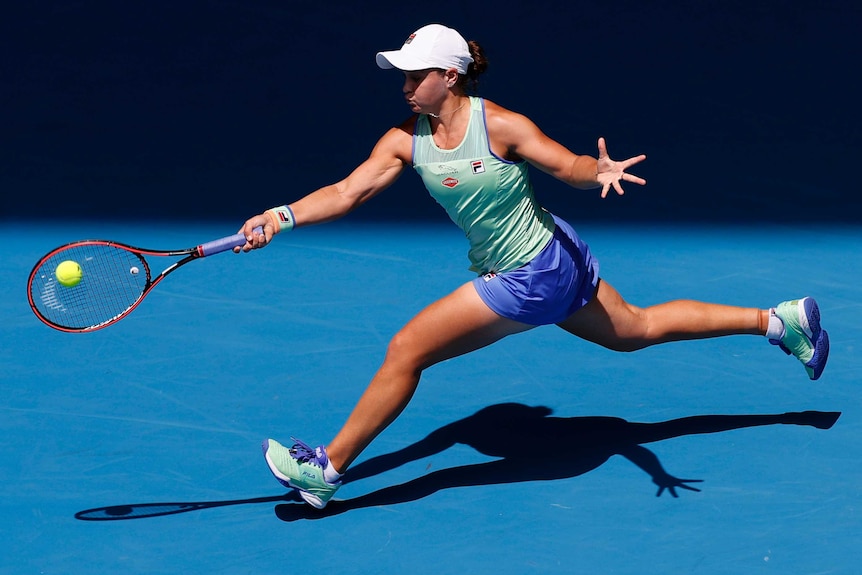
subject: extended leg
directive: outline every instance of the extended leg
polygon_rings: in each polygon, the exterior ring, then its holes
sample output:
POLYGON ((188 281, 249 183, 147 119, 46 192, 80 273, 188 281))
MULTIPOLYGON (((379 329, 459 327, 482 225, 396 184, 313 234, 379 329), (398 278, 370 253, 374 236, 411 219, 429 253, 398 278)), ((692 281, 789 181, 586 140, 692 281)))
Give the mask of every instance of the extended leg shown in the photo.
POLYGON ((605 281, 600 280, 595 297, 583 308, 558 325, 573 334, 613 350, 622 351, 632 351, 665 342, 707 338, 739 334, 765 335, 770 311, 765 310, 706 303, 690 300, 677 300, 644 308, 640 308, 627 303, 613 287, 605 281))
POLYGON ((820 325, 820 312, 816 301, 809 297, 783 302, 771 310, 721 305, 689 300, 677 300, 640 309, 626 302, 614 288, 604 281, 600 281, 594 298, 583 308, 557 325, 580 337, 616 351, 635 351, 658 343, 742 334, 769 335, 769 341, 795 357, 802 363, 810 379, 814 380, 820 377, 827 362, 830 348, 828 334, 820 325))
POLYGON ((383 365, 379 369, 341 430, 327 447, 328 456, 337 470, 343 472, 365 447, 400 414, 415 392, 422 370, 441 361, 484 347, 508 335, 528 330, 531 326, 503 318, 492 312, 479 297, 472 285, 468 283, 449 295, 430 305, 409 322, 390 342, 383 365))

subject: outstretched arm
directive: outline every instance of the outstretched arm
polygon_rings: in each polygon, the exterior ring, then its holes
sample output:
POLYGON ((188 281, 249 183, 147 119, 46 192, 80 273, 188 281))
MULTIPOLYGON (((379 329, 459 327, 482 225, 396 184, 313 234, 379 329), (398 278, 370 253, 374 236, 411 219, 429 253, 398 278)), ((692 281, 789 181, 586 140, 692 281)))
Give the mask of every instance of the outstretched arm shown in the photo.
POLYGON ((621 161, 612 160, 608 154, 605 138, 598 138, 598 158, 574 153, 542 132, 531 120, 526 117, 487 101, 486 107, 492 146, 498 154, 502 151, 506 158, 513 161, 526 160, 541 170, 576 188, 585 189, 601 187, 601 197, 605 198, 612 187, 621 196, 624 192, 620 182, 625 181, 643 186, 647 182, 642 178, 626 172, 628 168, 646 159, 644 154, 621 161))
MULTIPOLYGON (((410 159, 411 143, 410 134, 402 128, 391 128, 377 143, 368 158, 341 181, 319 188, 287 206, 293 218, 292 227, 305 226, 328 222, 339 218, 347 214, 394 183, 410 159)), ((248 219, 240 230, 247 238, 247 243, 242 248, 243 252, 265 246, 280 229, 279 223, 272 211, 268 211, 248 219), (263 228, 263 233, 257 235, 252 231, 258 226, 263 228)))

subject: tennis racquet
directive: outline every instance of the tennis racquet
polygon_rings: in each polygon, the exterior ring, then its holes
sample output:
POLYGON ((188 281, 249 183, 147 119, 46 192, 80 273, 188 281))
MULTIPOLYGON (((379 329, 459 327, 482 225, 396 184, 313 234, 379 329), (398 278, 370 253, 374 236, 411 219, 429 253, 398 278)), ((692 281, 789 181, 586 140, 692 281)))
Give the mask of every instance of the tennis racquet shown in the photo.
MULTIPOLYGON (((30 306, 37 317, 50 327, 67 332, 89 332, 109 326, 124 318, 135 309, 149 292, 169 274, 190 261, 223 252, 246 243, 244 234, 239 233, 183 250, 155 250, 138 248, 118 242, 103 240, 84 240, 71 243, 56 248, 41 258, 31 271, 28 282, 28 298, 30 306), (182 257, 153 278, 146 256, 165 256, 182 257), (58 274, 58 266, 67 260, 76 263, 81 268, 74 279, 62 281, 58 274)), ((255 228, 255 232, 262 233, 262 228, 255 228)))

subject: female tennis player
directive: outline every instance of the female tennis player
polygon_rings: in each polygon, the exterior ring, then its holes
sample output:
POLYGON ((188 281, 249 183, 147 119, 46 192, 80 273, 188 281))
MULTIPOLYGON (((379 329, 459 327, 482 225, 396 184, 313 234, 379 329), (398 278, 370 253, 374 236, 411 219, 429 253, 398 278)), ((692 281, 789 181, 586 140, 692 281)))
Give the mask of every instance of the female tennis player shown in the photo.
POLYGON ((262 446, 271 473, 284 485, 298 490, 305 502, 322 509, 340 486, 340 477, 363 449, 402 412, 414 393, 423 370, 439 362, 487 346, 507 336, 552 323, 575 335, 613 350, 631 351, 666 342, 740 334, 761 335, 801 361, 811 380, 820 377, 830 351, 827 332, 821 329, 818 304, 809 297, 782 303, 771 309, 744 308, 682 300, 641 308, 629 304, 599 273, 599 267, 588 246, 566 222, 541 208, 529 180, 529 164, 578 189, 600 188, 601 198, 612 190, 623 195, 622 182, 643 185, 646 181, 627 170, 645 159, 644 155, 617 162, 609 157, 604 139, 598 138, 598 158, 575 154, 544 134, 529 118, 472 95, 477 78, 488 66, 481 48, 452 29, 434 23, 411 34, 400 49, 376 54, 379 68, 401 70, 404 75, 403 94, 414 115, 382 135, 368 158, 342 181, 321 188, 288 205, 279 206, 247 220, 241 230, 248 237, 243 252, 267 246, 275 234, 298 227, 332 221, 348 213, 391 185, 407 166, 415 168, 430 193, 466 235, 470 245, 469 258, 477 277, 421 311, 391 339, 384 361, 341 430, 328 445, 312 448, 296 439, 290 449, 269 438, 262 446), (262 225, 263 234, 252 231, 262 225))

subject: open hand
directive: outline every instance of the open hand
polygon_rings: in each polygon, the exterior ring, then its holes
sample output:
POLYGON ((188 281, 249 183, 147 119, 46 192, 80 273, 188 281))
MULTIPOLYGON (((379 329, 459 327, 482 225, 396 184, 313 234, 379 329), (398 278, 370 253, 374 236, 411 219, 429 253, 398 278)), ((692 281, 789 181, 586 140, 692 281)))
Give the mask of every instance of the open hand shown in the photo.
POLYGON ((596 179, 602 187, 601 192, 602 199, 606 197, 612 186, 618 195, 623 195, 624 191, 621 185, 621 181, 630 182, 641 185, 645 185, 647 181, 642 178, 625 172, 629 167, 646 159, 646 155, 642 154, 624 161, 613 161, 608 155, 606 143, 604 137, 598 138, 598 158, 596 179))

